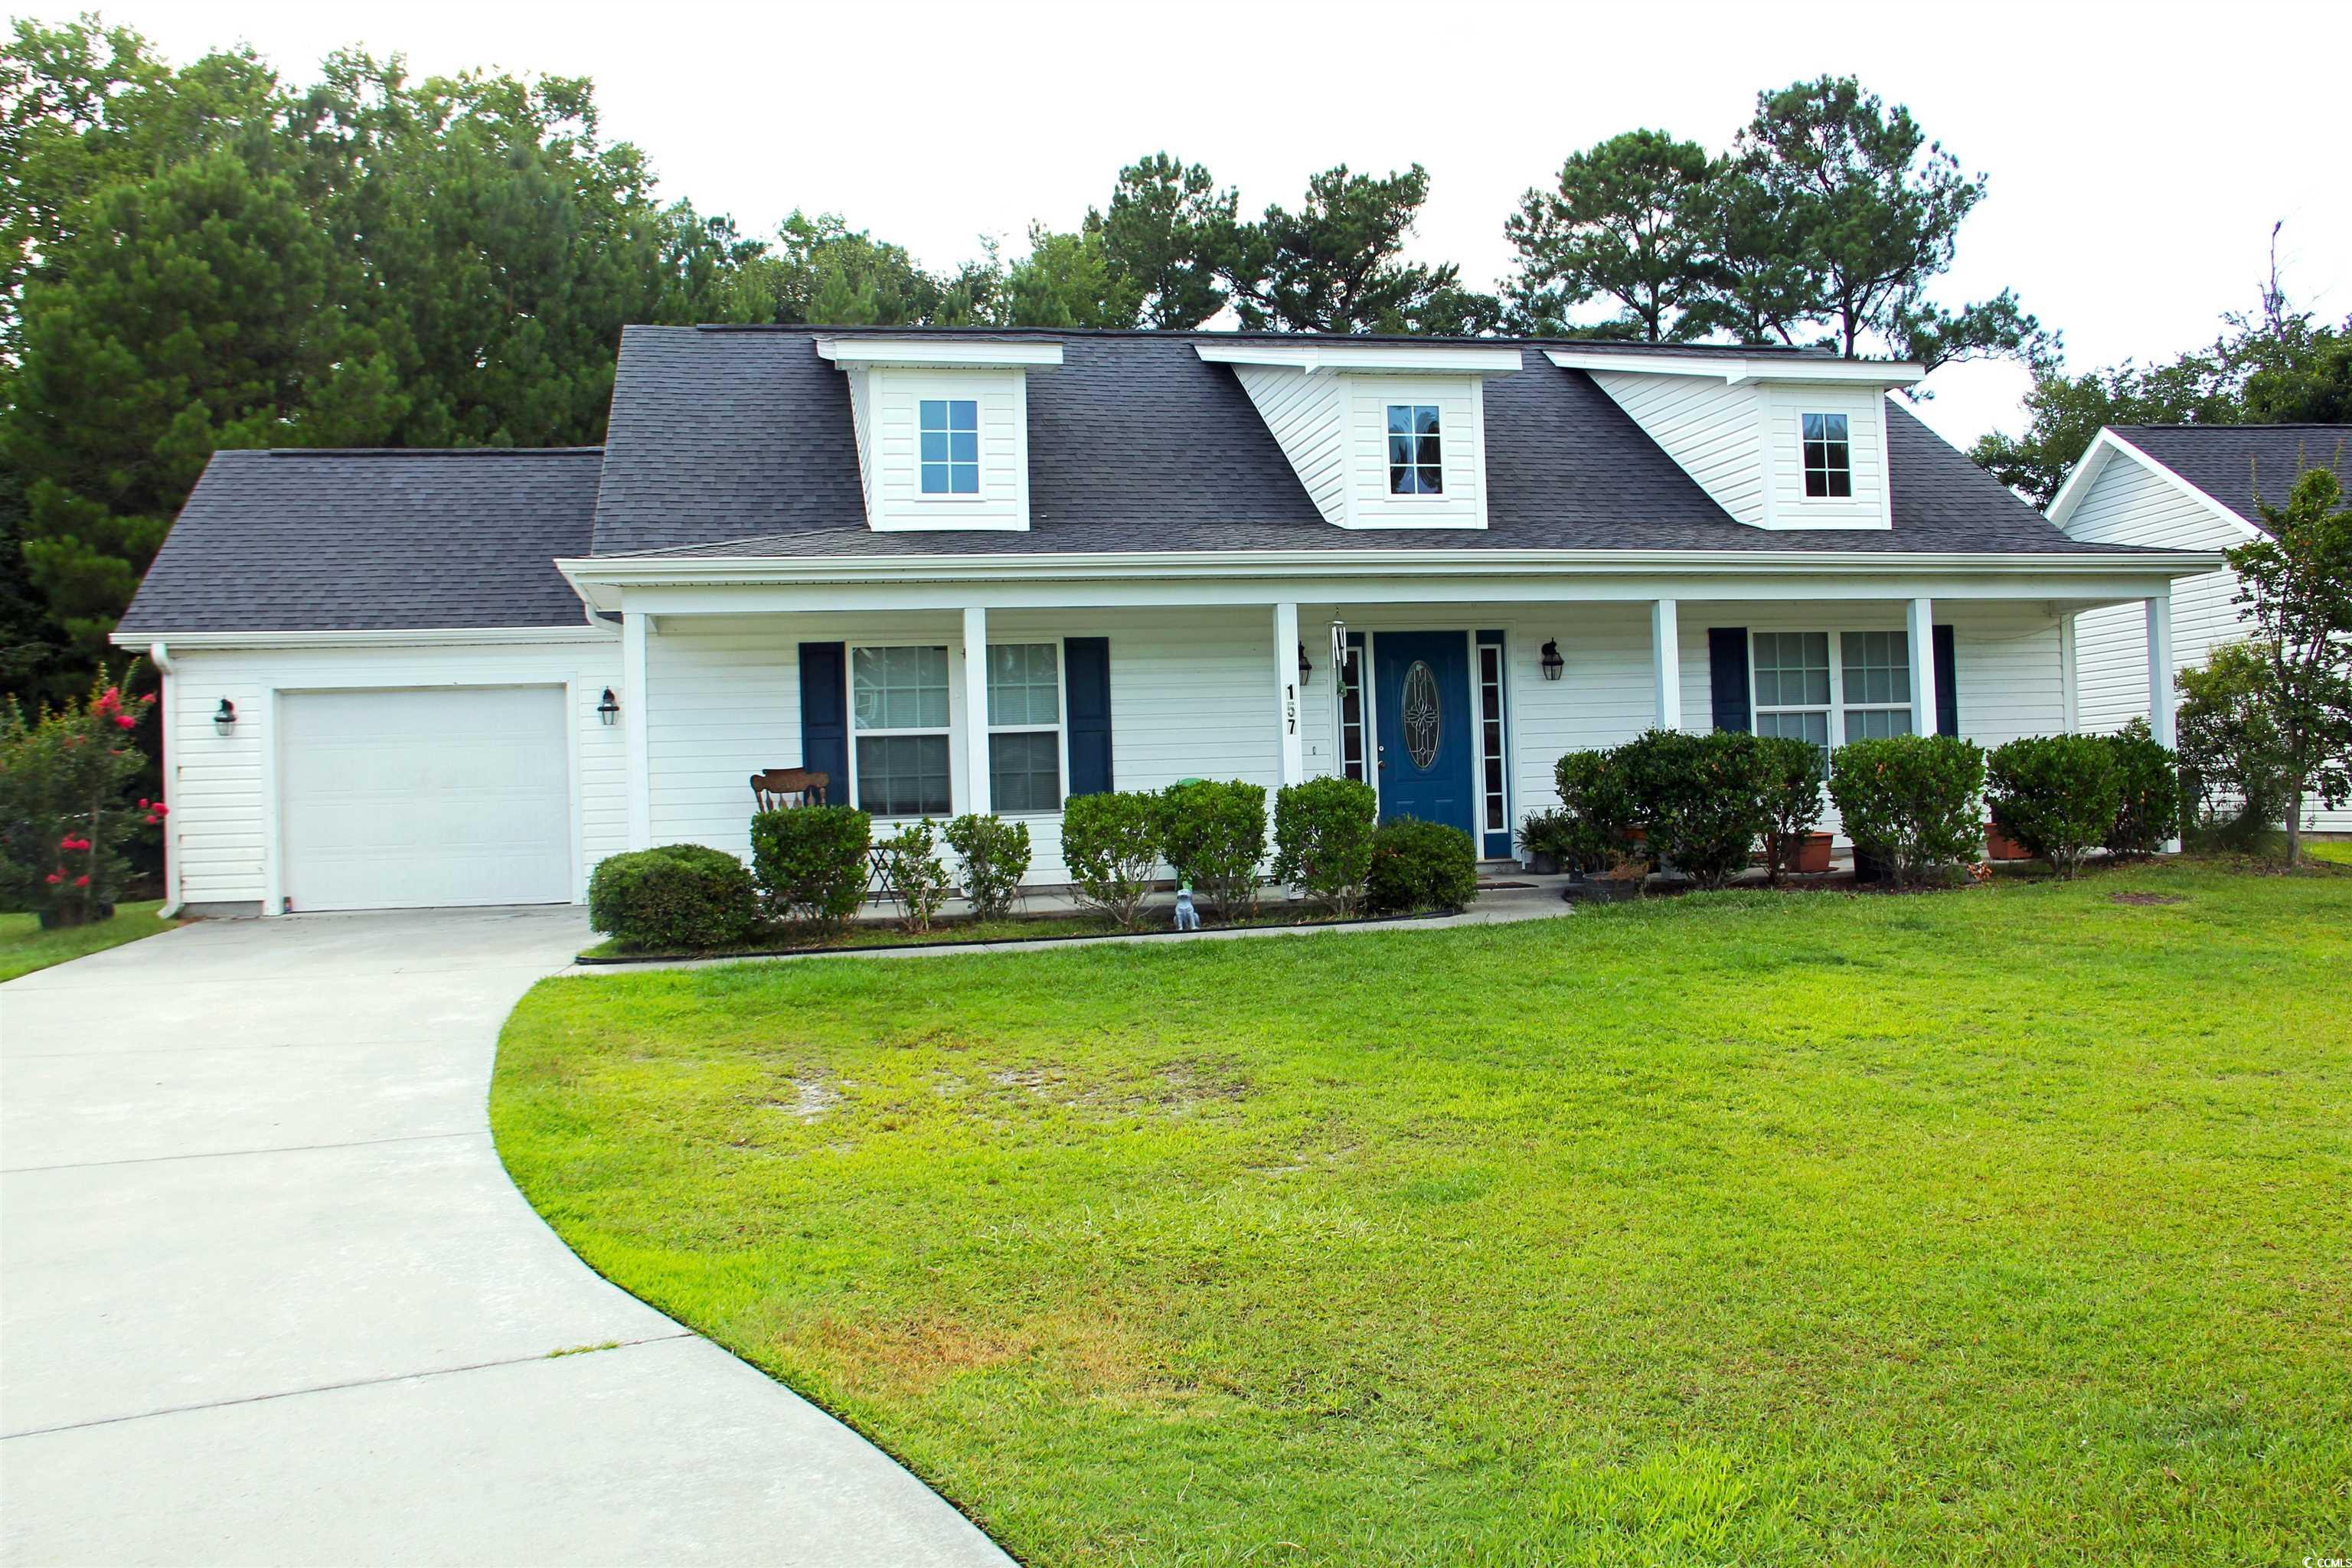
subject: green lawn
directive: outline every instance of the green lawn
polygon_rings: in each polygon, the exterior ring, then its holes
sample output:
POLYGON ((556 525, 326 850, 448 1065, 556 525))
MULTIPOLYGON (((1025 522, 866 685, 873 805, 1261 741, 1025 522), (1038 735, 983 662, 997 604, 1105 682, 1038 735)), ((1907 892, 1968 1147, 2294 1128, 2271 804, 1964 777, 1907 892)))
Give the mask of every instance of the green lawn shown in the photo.
POLYGON ((121 904, 113 919, 92 925, 47 932, 40 931, 37 915, 29 913, 0 913, 0 983, 76 958, 174 929, 173 924, 155 919, 161 900, 121 904))
POLYGON ((2293 1563, 2352 1546, 2352 875, 2287 879, 2174 866, 1927 897, 1702 895, 1517 926, 886 961, 824 961, 543 982, 507 1026, 491 1103, 499 1148, 524 1191, 588 1262, 869 1433, 1030 1563, 2293 1563))

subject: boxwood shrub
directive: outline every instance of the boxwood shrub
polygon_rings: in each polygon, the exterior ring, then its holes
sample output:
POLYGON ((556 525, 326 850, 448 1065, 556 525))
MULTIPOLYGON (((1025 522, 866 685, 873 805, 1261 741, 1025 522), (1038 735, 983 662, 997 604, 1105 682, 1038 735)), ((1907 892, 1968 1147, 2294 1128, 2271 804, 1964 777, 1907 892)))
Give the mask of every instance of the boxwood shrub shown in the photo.
POLYGON ((1917 885, 1935 868, 1976 859, 1982 848, 1981 792, 1984 779, 1984 753, 1977 745, 1953 737, 1906 735, 1847 742, 1833 752, 1829 790, 1848 835, 1859 851, 1884 867, 1894 887, 1917 885))
POLYGON ((1063 825, 1063 855, 1081 902, 1111 917, 1125 930, 1136 929, 1144 900, 1153 885, 1160 854, 1159 802, 1153 795, 1140 792, 1106 792, 1072 797, 1066 803, 1063 825))
POLYGON ((1405 818, 1380 826, 1370 837, 1365 899, 1368 909, 1377 912, 1408 912, 1425 910, 1459 910, 1476 897, 1476 848, 1470 836, 1455 826, 1405 818))
POLYGON ((870 878, 871 818, 866 812, 845 805, 812 805, 755 813, 750 825, 753 871, 765 910, 774 918, 804 920, 822 927, 835 927, 855 913, 863 901, 870 878))
POLYGON ((1254 906, 1267 837, 1265 786, 1245 782, 1193 780, 1171 785, 1160 794, 1160 851, 1174 870, 1229 917, 1254 906))
POLYGON ((1992 818, 2002 829, 2031 853, 2048 859, 2059 878, 2072 878, 2087 850, 2103 843, 2114 828, 2122 801, 2121 781, 2114 752, 2103 737, 2068 734, 2021 738, 1996 748, 1986 761, 1992 818))
POLYGON ((751 876, 736 857, 703 845, 679 844, 608 856, 593 868, 588 888, 591 927, 626 944, 647 952, 683 952, 719 948, 745 940, 757 925, 758 912, 751 876))
POLYGON ((1755 842, 1773 827, 1772 807, 1765 793, 1755 736, 1741 732, 1719 731, 1699 734, 1654 728, 1620 749, 1619 758, 1635 817, 1646 829, 1651 852, 1706 888, 1717 888, 1747 868, 1755 842))
POLYGON ((1275 814, 1276 857, 1272 872, 1277 880, 1296 886, 1345 913, 1354 910, 1363 899, 1378 813, 1378 793, 1369 784, 1339 777, 1320 777, 1284 787, 1277 792, 1275 814))

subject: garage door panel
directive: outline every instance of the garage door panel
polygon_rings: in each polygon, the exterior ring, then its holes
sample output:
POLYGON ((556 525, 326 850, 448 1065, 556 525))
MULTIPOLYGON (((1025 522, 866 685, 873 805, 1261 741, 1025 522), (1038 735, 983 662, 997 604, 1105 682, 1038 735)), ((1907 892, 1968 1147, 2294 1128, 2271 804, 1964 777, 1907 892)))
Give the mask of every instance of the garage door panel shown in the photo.
POLYGON ((562 688, 490 688, 295 693, 280 698, 280 773, 286 894, 296 910, 566 901, 572 896, 566 721, 562 688))

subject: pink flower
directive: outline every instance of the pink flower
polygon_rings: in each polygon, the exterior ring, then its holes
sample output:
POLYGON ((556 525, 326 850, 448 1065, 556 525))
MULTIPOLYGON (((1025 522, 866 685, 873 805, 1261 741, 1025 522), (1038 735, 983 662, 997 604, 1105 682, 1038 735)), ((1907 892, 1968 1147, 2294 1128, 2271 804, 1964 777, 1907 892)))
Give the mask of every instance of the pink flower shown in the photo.
POLYGON ((157 825, 161 819, 151 812, 142 818, 146 825, 157 825))
POLYGON ((62 874, 54 872, 46 877, 46 882, 51 885, 58 884, 63 880, 62 874))
POLYGON ((117 714, 115 721, 119 727, 126 729, 135 727, 137 721, 135 718, 127 714, 117 714))
POLYGON ((88 887, 91 879, 86 874, 77 877, 72 884, 77 887, 88 887))
POLYGON ((143 797, 140 797, 137 802, 137 805, 142 809, 148 809, 151 804, 147 798, 143 797))
POLYGON ((170 807, 161 801, 153 803, 152 809, 160 816, 168 815, 170 807))

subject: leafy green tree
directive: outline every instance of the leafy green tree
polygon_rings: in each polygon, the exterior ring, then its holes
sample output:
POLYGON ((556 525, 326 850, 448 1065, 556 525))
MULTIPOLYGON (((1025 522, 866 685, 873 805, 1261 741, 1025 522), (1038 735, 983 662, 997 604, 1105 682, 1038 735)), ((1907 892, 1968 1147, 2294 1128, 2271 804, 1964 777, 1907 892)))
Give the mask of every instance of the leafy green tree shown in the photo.
POLYGON ((1120 169, 1108 210, 1088 213, 1085 230, 1098 239, 1116 299, 1130 300, 1142 325, 1161 329, 1194 329, 1216 316, 1229 301, 1223 277, 1233 268, 1241 244, 1237 192, 1217 188, 1204 165, 1185 165, 1162 151, 1120 169))
POLYGON ((1734 157, 1769 201, 1770 225, 1818 283, 1818 307, 1840 352, 1850 356, 1874 343, 1933 366, 1981 354, 2020 354, 2039 340, 2039 325, 2008 292, 1952 312, 1931 304, 1926 291, 1952 264, 1958 227, 1985 193, 1985 177, 1964 175, 1957 158, 1928 139, 1904 106, 1888 107, 1852 78, 1824 77, 1759 95, 1756 116, 1738 137, 1734 157))
POLYGON ((2290 868, 2298 863, 2305 801, 2315 795, 2333 809, 2352 794, 2352 508, 2346 508, 2336 476, 2325 467, 2312 467, 2300 475, 2284 506, 2258 501, 2269 536, 2232 549, 2224 555, 2241 580, 2235 601, 2255 631, 2250 644, 2266 668, 2262 698, 2270 710, 2286 794, 2286 858, 2290 868))
POLYGON ((1794 344, 1824 312, 1821 278, 1809 267, 1796 232, 1796 216, 1784 209, 1752 158, 1718 160, 1693 217, 1706 232, 1704 286, 1685 305, 1688 321, 1699 331, 1751 344, 1794 344))
POLYGON ((1705 325, 1688 312, 1709 289, 1711 238, 1706 220, 1716 171, 1703 147, 1654 130, 1623 132, 1566 160, 1553 191, 1529 189, 1506 225, 1506 235, 1518 252, 1518 268, 1505 290, 1514 329, 1545 336, 1570 331, 1570 311, 1597 297, 1618 306, 1617 332, 1654 343, 1696 337, 1705 325))
POLYGON ((1031 253, 1008 269, 1003 285, 1007 325, 1051 328, 1109 328, 1132 326, 1138 315, 1138 303, 1130 284, 1115 273, 1098 229, 1074 234, 1051 232, 1040 226, 1031 228, 1031 253))
POLYGON ((2181 700, 2177 714, 2178 752, 2198 826, 2229 843, 2245 847, 2284 815, 2287 792, 2273 709, 2266 695, 2270 680, 2270 657, 2243 641, 2212 648, 2204 665, 2180 669, 2176 679, 2181 700))
POLYGON ((1461 287, 1457 265, 1428 266, 1402 259, 1402 246, 1429 189, 1426 170, 1417 164, 1382 178, 1353 174, 1343 164, 1312 176, 1297 213, 1269 205, 1261 222, 1244 230, 1227 274, 1234 306, 1244 326, 1290 331, 1468 333, 1492 330, 1500 318, 1500 301, 1461 287))

